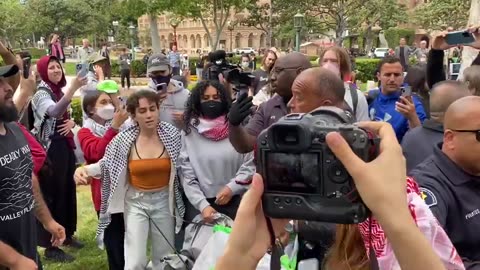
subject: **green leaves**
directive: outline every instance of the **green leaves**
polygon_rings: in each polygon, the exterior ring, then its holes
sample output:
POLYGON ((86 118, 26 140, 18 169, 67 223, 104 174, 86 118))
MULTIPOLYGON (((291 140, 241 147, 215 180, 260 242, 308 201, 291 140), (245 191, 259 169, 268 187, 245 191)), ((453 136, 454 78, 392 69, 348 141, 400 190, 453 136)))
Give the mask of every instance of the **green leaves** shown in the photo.
POLYGON ((413 18, 415 23, 425 29, 438 30, 444 29, 449 26, 453 27, 455 29, 461 29, 467 27, 468 18, 467 14, 470 9, 471 0, 444 0, 440 1, 433 1, 423 4, 416 8, 413 18))

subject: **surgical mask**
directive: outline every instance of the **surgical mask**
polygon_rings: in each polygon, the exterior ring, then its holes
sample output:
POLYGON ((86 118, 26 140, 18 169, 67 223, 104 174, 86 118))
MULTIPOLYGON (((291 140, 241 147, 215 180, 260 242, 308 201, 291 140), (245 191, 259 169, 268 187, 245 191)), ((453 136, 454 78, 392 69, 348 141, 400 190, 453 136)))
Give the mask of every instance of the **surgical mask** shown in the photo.
POLYGON ((224 108, 223 104, 219 101, 215 101, 212 100, 204 102, 201 103, 201 107, 202 113, 205 118, 212 119, 218 118, 220 116, 224 113, 224 108))
POLYGON ((323 64, 322 63, 322 67, 327 69, 331 71, 336 74, 336 75, 340 77, 341 73, 340 74, 340 69, 339 65, 331 62, 327 62, 323 64))
POLYGON ((113 105, 111 103, 100 108, 97 108, 96 110, 96 114, 101 118, 104 120, 109 120, 113 119, 115 111, 115 109, 113 105))
POLYGON ((242 61, 244 62, 241 63, 241 67, 244 68, 248 68, 249 66, 249 62, 242 61))
POLYGON ((152 78, 155 83, 156 84, 158 85, 163 83, 167 85, 168 85, 171 79, 171 75, 164 76, 160 75, 158 76, 156 76, 152 78))

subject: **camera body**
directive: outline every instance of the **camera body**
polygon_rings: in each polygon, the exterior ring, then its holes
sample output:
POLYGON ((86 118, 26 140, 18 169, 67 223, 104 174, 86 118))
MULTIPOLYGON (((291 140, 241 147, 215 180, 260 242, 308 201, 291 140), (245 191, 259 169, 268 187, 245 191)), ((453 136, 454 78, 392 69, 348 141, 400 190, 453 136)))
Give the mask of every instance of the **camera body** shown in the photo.
POLYGON ((341 163, 330 150, 326 143, 326 135, 331 132, 339 132, 346 140, 355 154, 365 161, 370 161, 375 157, 373 140, 368 132, 352 124, 353 117, 347 112, 335 107, 321 107, 310 113, 306 114, 290 114, 284 117, 260 134, 257 140, 256 156, 257 172, 263 176, 265 189, 262 200, 263 210, 267 216, 274 218, 328 222, 342 224, 353 224, 363 222, 369 215, 369 211, 357 192, 352 178, 341 163))
POLYGON ((233 57, 233 54, 227 54, 224 50, 219 50, 214 52, 209 53, 208 59, 212 64, 208 69, 205 79, 210 80, 218 80, 218 77, 221 73, 227 82, 233 85, 233 91, 239 92, 248 91, 248 87, 252 86, 255 78, 251 72, 243 72, 238 65, 234 65, 228 62, 226 58, 229 57, 233 57))

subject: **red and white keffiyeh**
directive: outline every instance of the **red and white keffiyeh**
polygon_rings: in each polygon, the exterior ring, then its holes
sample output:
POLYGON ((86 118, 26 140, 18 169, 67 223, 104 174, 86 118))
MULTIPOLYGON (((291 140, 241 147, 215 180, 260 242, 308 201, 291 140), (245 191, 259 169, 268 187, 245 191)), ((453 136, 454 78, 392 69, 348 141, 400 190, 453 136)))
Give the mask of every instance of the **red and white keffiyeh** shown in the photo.
POLYGON ((195 127, 199 134, 210 140, 216 141, 220 141, 227 138, 229 134, 228 131, 228 122, 225 115, 224 115, 214 119, 199 118, 199 124, 195 127))
MULTIPOLYGON (((461 259, 451 241, 432 213, 429 208, 425 203, 419 190, 418 184, 411 178, 407 178, 407 199, 411 214, 420 230, 429 241, 435 252, 440 258, 448 270, 461 270, 465 268, 461 259)), ((393 250, 380 225, 375 218, 369 219, 358 225, 368 254, 370 254, 371 245, 376 255, 380 270, 401 270, 400 266, 394 254, 393 250), (372 234, 370 237, 370 231, 372 234)))

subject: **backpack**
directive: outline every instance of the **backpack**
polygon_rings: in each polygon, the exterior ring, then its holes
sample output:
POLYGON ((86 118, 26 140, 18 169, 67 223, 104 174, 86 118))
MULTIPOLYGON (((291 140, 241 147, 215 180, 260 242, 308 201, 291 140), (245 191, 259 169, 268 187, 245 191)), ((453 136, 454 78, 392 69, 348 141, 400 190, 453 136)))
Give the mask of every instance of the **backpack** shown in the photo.
POLYGON ((358 102, 358 98, 357 89, 353 84, 349 84, 349 88, 351 96, 353 108, 352 108, 354 115, 355 117, 356 115, 358 102))

